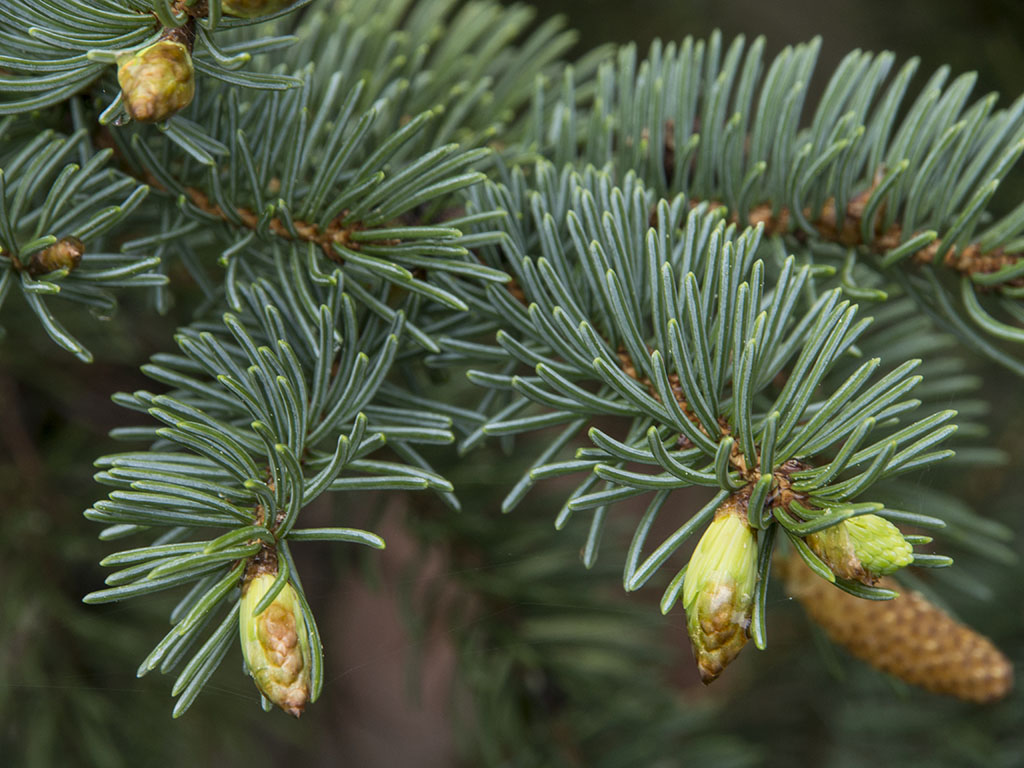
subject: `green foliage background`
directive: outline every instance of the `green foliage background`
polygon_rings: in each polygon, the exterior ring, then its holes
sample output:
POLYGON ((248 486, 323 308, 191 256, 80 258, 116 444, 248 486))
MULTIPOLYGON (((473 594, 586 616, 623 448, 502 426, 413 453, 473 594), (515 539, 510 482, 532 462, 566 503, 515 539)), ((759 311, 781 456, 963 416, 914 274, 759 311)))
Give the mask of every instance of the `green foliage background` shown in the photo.
MULTIPOLYGON (((584 579, 573 538, 548 535, 558 490, 538 492, 513 517, 501 518, 494 486, 506 488, 523 468, 493 450, 476 453, 451 473, 468 513, 457 515, 419 497, 364 498, 365 515, 383 519, 397 541, 383 561, 311 546, 303 579, 324 625, 328 671, 325 696, 298 723, 260 713, 256 690, 230 663, 183 720, 169 721, 166 680, 135 677, 133 669, 155 639, 149 633, 168 609, 159 599, 88 608, 80 598, 103 581, 96 562, 106 551, 80 513, 96 496, 90 460, 111 447, 108 429, 124 423, 124 413, 109 401, 109 393, 147 386, 137 368, 189 317, 190 301, 182 300, 167 317, 154 316, 127 296, 117 321, 100 327, 84 322, 79 333, 101 362, 87 367, 73 362, 38 332, 0 350, 0 748, 4 764, 32 766, 338 765, 385 766, 474 765, 491 751, 491 765, 582 765, 574 745, 558 744, 558 732, 620 734, 604 746, 610 764, 655 765, 977 766, 1015 766, 1024 752, 1024 694, 984 709, 906 690, 830 650, 779 592, 773 598, 768 652, 749 650, 713 689, 696 686, 680 613, 662 619, 639 599, 622 596, 615 567, 584 579), (679 703, 637 700, 629 723, 602 723, 603 700, 583 700, 569 683, 555 689, 527 663, 502 671, 502 658, 524 658, 515 638, 535 613, 578 611, 597 598, 634 615, 638 632, 660 636, 671 681, 682 697, 681 715, 658 719, 679 703), (467 612, 458 597, 465 586, 502 604, 519 599, 506 585, 552 577, 577 587, 578 600, 568 605, 521 604, 506 627, 500 609, 467 612), (459 674, 515 680, 530 693, 468 703, 459 674), (460 535, 485 546, 475 565, 459 553, 460 535), (522 745, 501 763, 488 741, 502 738, 522 745), (501 733, 502 722, 520 722, 523 708, 533 731, 501 733), (673 754, 645 754, 644 741, 673 745, 673 754), (528 538, 531 527, 543 533, 543 561, 528 538), (442 607, 420 620, 426 606, 442 607)), ((852 48, 895 50, 898 60, 920 55, 924 74, 943 64, 981 73, 976 94, 998 89, 1009 100, 1024 91, 1023 9, 1011 0, 826 3, 806 1, 722 3, 709 0, 540 0, 541 16, 564 12, 581 34, 578 52, 603 42, 636 40, 642 51, 653 37, 706 36, 712 29, 768 37, 768 54, 819 33, 825 37, 818 74, 822 78, 852 48)), ((1024 468, 1024 410, 1019 381, 1003 370, 980 364, 992 410, 993 441, 1013 458, 1009 467, 954 478, 959 496, 1024 534, 1024 496, 1019 479, 1024 468)), ((972 557, 959 563, 993 596, 987 602, 951 591, 954 611, 993 638, 1019 665, 1024 661, 1024 571, 972 557)), ((594 624, 595 648, 613 641, 594 624)), ((1020 179, 999 194, 1019 200, 1020 179)), ((630 696, 625 687, 605 690, 608 698, 630 696)), ((637 666, 642 674, 665 674, 666 670, 637 666)))

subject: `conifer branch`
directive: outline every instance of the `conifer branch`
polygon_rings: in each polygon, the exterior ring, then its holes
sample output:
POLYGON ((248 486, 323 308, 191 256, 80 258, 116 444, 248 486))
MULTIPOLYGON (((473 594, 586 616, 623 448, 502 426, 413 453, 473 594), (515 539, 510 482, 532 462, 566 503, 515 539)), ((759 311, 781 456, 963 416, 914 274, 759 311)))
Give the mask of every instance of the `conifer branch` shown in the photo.
MULTIPOLYGON (((324 684, 321 642, 291 545, 316 539, 383 547, 380 535, 354 527, 309 527, 301 522, 308 506, 327 491, 431 490, 453 511, 461 504, 428 448, 460 440, 461 456, 494 436, 513 449, 520 434, 539 433, 536 453, 500 505, 509 513, 544 478, 578 477, 554 518, 557 529, 586 516, 582 561, 594 574, 608 574, 601 541, 626 548, 620 583, 631 593, 663 574, 662 612, 682 601, 702 676, 712 680, 751 637, 764 649, 773 552, 792 551, 822 587, 876 602, 897 597, 887 576, 907 566, 945 568, 952 559, 923 549, 932 539, 908 528, 942 531, 990 557, 1008 559, 1007 532, 942 494, 907 494, 906 476, 937 463, 990 467, 1003 457, 980 440, 978 382, 931 322, 1019 374, 1024 368, 1013 346, 1024 342, 1024 205, 995 217, 992 196, 1024 150, 1024 98, 999 111, 992 96, 969 104, 974 78, 937 71, 914 99, 906 97, 916 61, 891 74, 894 57, 855 52, 841 62, 819 102, 803 117, 819 43, 797 46, 763 62, 764 41, 654 43, 645 59, 632 46, 594 51, 570 66, 561 61, 575 38, 555 19, 527 33, 533 11, 488 0, 324 0, 297 16, 304 2, 217 0, 53 0, 41 6, 16 0, 0 32, 0 303, 15 283, 52 338, 84 360, 90 355, 51 314, 48 298, 59 293, 106 315, 114 306, 104 287, 153 286, 158 310, 168 307, 167 274, 180 263, 205 295, 193 321, 174 336, 179 351, 156 353, 142 371, 168 391, 121 393, 114 400, 148 419, 113 434, 148 447, 100 458, 96 480, 112 489, 85 516, 106 526, 100 538, 134 540, 103 563, 116 569, 87 602, 114 601, 188 585, 166 634, 138 670, 177 671, 175 716, 191 706, 240 633, 244 660, 267 705, 298 715, 324 684), (672 494, 695 485, 706 489, 700 508, 679 513, 672 494), (615 504, 644 497, 639 520, 618 522, 615 504), (465 396, 453 372, 465 372, 476 395, 465 396), (692 559, 679 558, 686 541, 701 533, 692 559)), ((524 621, 498 647, 544 660, 521 672, 565 680, 589 670, 548 657, 525 634, 551 632, 612 665, 581 633, 515 602, 537 585, 467 585, 469 605, 513 611, 524 621)), ((475 512, 444 523, 452 541, 490 558, 498 543, 542 557, 559 547, 534 525, 516 540, 475 512)), ((583 618, 618 633, 616 610, 584 600, 583 618)), ((484 620, 460 640, 489 647, 496 638, 484 620)), ((647 639, 615 650, 631 658, 651 646, 647 639)), ((580 695, 605 688, 564 683, 580 695)))
MULTIPOLYGON (((277 75, 248 76, 232 71, 248 61, 261 47, 259 42, 223 53, 211 35, 218 25, 223 29, 247 25, 248 21, 220 21, 223 0, 205 0, 201 4, 160 0, 95 0, 89 4, 60 0, 43 5, 27 0, 13 0, 0 22, 0 108, 0 115, 21 113, 58 104, 87 89, 109 72, 109 65, 125 52, 141 50, 161 39, 184 40, 196 57, 196 65, 205 74, 258 88, 288 88, 299 84, 296 79, 277 75)), ((311 0, 299 0, 286 11, 290 13, 311 0)), ((116 111, 120 104, 120 97, 108 108, 116 111)))
MULTIPOLYGON (((184 355, 160 355, 143 369, 150 377, 174 389, 160 396, 146 391, 117 395, 120 404, 147 413, 163 426, 118 429, 118 438, 152 441, 149 451, 121 453, 99 459, 98 481, 115 489, 85 513, 87 518, 107 525, 102 538, 118 539, 162 531, 151 543, 109 556, 103 564, 119 568, 107 578, 108 588, 88 594, 87 603, 111 602, 189 584, 195 585, 172 612, 172 629, 141 665, 140 676, 159 667, 164 674, 181 666, 211 620, 220 623, 177 678, 175 717, 186 711, 227 652, 235 625, 249 617, 239 614, 239 592, 257 577, 271 574, 273 586, 249 610, 257 615, 285 590, 291 590, 301 613, 302 642, 310 672, 308 700, 315 701, 322 686, 322 653, 316 623, 304 596, 289 544, 308 540, 342 541, 382 548, 385 542, 375 533, 350 527, 310 528, 299 525, 303 509, 325 491, 434 489, 447 494, 452 486, 428 467, 369 459, 386 443, 443 443, 451 440, 444 417, 371 404, 394 358, 402 323, 387 328, 371 319, 359 329, 353 302, 336 287, 292 286, 287 300, 268 284, 255 284, 241 293, 246 312, 224 315, 223 324, 207 330, 183 329, 176 340, 184 355), (294 301, 299 290, 324 302, 301 311, 294 301)), ((303 707, 290 698, 279 705, 295 714, 303 707)), ((247 660, 259 685, 263 679, 247 660)))
MULTIPOLYGON (((841 223, 837 218, 834 198, 829 198, 818 213, 806 207, 801 214, 815 230, 814 236, 802 230, 794 230, 794 218, 788 207, 783 206, 776 215, 769 202, 756 206, 744 216, 730 215, 729 220, 734 223, 763 227, 767 236, 783 236, 792 234, 796 242, 807 243, 811 240, 861 250, 889 261, 905 241, 921 245, 917 250, 902 250, 898 260, 920 265, 938 264, 975 280, 982 292, 989 290, 1015 289, 1024 286, 1024 269, 1019 268, 1024 251, 1011 252, 1002 246, 985 252, 980 242, 974 242, 959 248, 951 246, 940 259, 937 234, 918 231, 905 238, 899 222, 892 222, 884 233, 877 225, 863 224, 865 208, 885 174, 879 170, 871 187, 855 196, 849 203, 841 223)), ((693 198, 689 203, 694 208, 702 202, 693 198)), ((875 209, 876 221, 885 211, 875 209)), ((721 205, 716 201, 709 201, 712 206, 721 205)))
POLYGON ((901 263, 929 263, 966 276, 954 286, 934 274, 909 293, 939 321, 979 351, 1020 373, 1021 362, 987 337, 1013 343, 1024 341, 1020 326, 1020 236, 1024 229, 1024 207, 997 218, 986 212, 997 187, 1024 151, 1024 132, 1019 125, 1024 99, 996 112, 994 95, 967 105, 975 77, 965 74, 947 86, 948 68, 939 69, 896 121, 917 61, 911 60, 890 79, 893 56, 854 52, 842 61, 805 125, 800 124, 808 83, 817 54, 818 41, 784 50, 773 62, 762 62, 763 39, 747 47, 741 37, 727 47, 717 35, 708 40, 653 45, 644 61, 630 45, 602 63, 592 84, 568 71, 559 95, 537 91, 529 146, 539 147, 557 163, 608 165, 617 179, 632 171, 664 197, 683 190, 691 200, 721 202, 740 226, 764 222, 767 233, 785 236, 790 248, 858 257, 887 280, 903 280, 901 263), (589 96, 577 95, 587 84, 589 96))
MULTIPOLYGON (((871 335, 834 288, 805 303, 800 298, 812 279, 808 266, 798 270, 792 258, 771 267, 753 259, 761 231, 726 229, 723 209, 690 204, 681 196, 651 206, 650 195, 634 176, 615 189, 608 175, 590 170, 580 176, 539 163, 530 179, 514 169, 507 185, 489 183, 474 193, 476 207, 521 206, 532 211, 529 219, 508 222, 503 246, 483 248, 481 256, 515 274, 514 292, 488 287, 485 299, 468 288, 463 295, 475 312, 489 314, 498 330, 494 359, 516 363, 502 373, 470 370, 470 380, 507 396, 491 405, 493 415, 480 432, 499 436, 566 424, 506 499, 504 510, 513 509, 536 480, 588 471, 555 522, 561 528, 573 513, 595 510, 583 557, 592 566, 609 504, 645 493, 657 494, 637 527, 627 560, 623 583, 629 591, 644 585, 731 494, 743 493, 750 526, 765 532, 777 524, 823 577, 846 590, 878 599, 885 591, 836 577, 802 539, 860 516, 886 517, 904 524, 942 527, 936 518, 856 499, 881 480, 953 456, 936 445, 952 435, 951 410, 927 408, 905 396, 921 382, 912 360, 877 378, 878 357, 849 366, 844 362, 862 338, 883 348, 893 332, 871 335), (646 557, 644 551, 649 531, 673 488, 704 485, 719 493, 646 557), (627 417, 624 440, 586 424, 596 416, 627 417), (566 462, 555 458, 572 436, 586 430, 593 445, 566 462), (632 471, 630 465, 653 465, 658 475, 632 471), (515 373, 518 366, 531 367, 537 376, 515 373), (763 277, 770 268, 775 276, 772 288, 763 277), (917 410, 918 420, 902 415, 917 410)), ((441 337, 448 360, 491 358, 490 350, 441 337)), ((684 568, 666 591, 661 608, 669 611, 680 593, 684 568)), ((940 565, 944 561, 921 554, 918 565, 940 565)), ((763 622, 762 592, 753 611, 763 622)))
POLYGON ((83 361, 92 360, 91 354, 51 311, 51 300, 56 296, 87 307, 101 317, 110 316, 117 306, 111 288, 159 286, 167 280, 155 271, 160 259, 110 250, 105 234, 132 214, 150 190, 107 166, 110 151, 91 152, 83 130, 65 137, 48 130, 23 143, 15 141, 13 147, 8 146, 16 135, 11 117, 0 124, 0 306, 14 285, 51 339, 83 361), (76 154, 78 162, 69 162, 76 154))

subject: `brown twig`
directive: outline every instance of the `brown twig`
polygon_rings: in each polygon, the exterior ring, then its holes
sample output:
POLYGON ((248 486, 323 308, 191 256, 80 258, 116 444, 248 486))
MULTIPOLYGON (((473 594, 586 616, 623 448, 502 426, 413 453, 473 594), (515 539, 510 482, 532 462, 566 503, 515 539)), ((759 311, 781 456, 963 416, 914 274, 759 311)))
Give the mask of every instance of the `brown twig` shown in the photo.
MULTIPOLYGON (((867 203, 884 176, 880 171, 875 176, 872 186, 849 201, 841 221, 837 215, 834 198, 828 198, 815 220, 810 208, 803 209, 802 214, 808 219, 822 240, 850 247, 864 247, 876 254, 882 255, 896 248, 904 241, 902 224, 895 222, 884 229, 882 223, 884 204, 874 213, 875 221, 870 223, 871 238, 865 242, 862 232, 862 222, 867 203)), ((939 256, 940 238, 907 257, 914 263, 921 264, 940 262, 948 268, 965 275, 988 274, 1018 263, 1024 254, 1011 252, 1001 248, 985 252, 976 242, 959 249, 951 246, 939 256)), ((801 230, 793 231, 793 217, 791 209, 782 206, 776 215, 771 204, 765 203, 754 207, 747 215, 747 222, 752 226, 762 224, 767 235, 793 234, 797 239, 807 239, 807 233, 801 230)), ((1024 276, 1005 282, 1011 286, 1024 286, 1024 276)), ((732 214, 729 221, 739 224, 739 215, 732 214)), ((698 206, 702 201, 690 200, 690 207, 698 206)))
MULTIPOLYGON (((866 204, 884 177, 884 168, 878 168, 870 187, 848 202, 841 222, 837 216, 835 198, 828 198, 813 225, 823 240, 851 247, 866 247, 879 256, 898 247, 903 240, 903 228, 898 221, 883 230, 881 224, 885 203, 877 210, 871 228, 872 238, 866 242, 863 237, 861 224, 866 204)), ((943 254, 937 253, 942 240, 938 239, 910 255, 909 259, 916 264, 935 263, 938 259, 946 267, 965 275, 990 274, 1008 266, 1017 264, 1024 256, 1022 252, 1008 252, 1003 247, 985 252, 976 242, 959 249, 951 247, 943 254)), ((768 234, 786 234, 791 231, 792 211, 783 206, 775 216, 771 203, 765 203, 754 207, 746 218, 750 225, 763 223, 768 234)), ((674 171, 675 152, 674 121, 668 120, 665 127, 664 156, 663 162, 667 178, 671 178, 674 171)), ((1007 281, 1005 285, 1024 286, 1024 277, 1007 281)), ((813 215, 809 207, 802 210, 806 219, 811 220, 813 215)), ((695 132, 700 132, 700 123, 695 119, 693 128, 695 132)), ((730 220, 739 224, 739 218, 734 212, 730 220)), ((795 237, 807 236, 802 230, 794 233, 795 237)), ((693 200, 690 207, 698 205, 701 201, 693 200)))
MULTIPOLYGON (((804 495, 792 489, 791 475, 796 472, 808 469, 812 466, 791 458, 773 471, 773 490, 768 500, 769 506, 779 506, 789 509, 792 502, 806 500, 804 495)), ((703 433, 714 439, 732 436, 732 431, 728 421, 720 417, 718 421, 719 435, 711 435, 695 413, 685 397, 678 375, 672 372, 669 377, 672 392, 680 408, 690 421, 703 433)), ((754 484, 761 478, 760 453, 756 454, 754 466, 749 466, 745 455, 740 446, 740 442, 736 441, 731 451, 730 462, 745 481, 746 495, 748 498, 754 484)), ((660 402, 660 397, 650 380, 640 376, 630 356, 623 348, 618 353, 621 368, 626 374, 646 387, 651 395, 660 402)), ((692 446, 689 440, 684 434, 679 436, 678 448, 684 449, 692 446)))
MULTIPOLYGON (((353 233, 367 229, 360 224, 343 225, 342 221, 349 211, 344 210, 322 230, 317 224, 293 219, 291 230, 280 217, 271 218, 267 226, 267 231, 284 239, 315 243, 327 258, 338 263, 345 263, 343 259, 332 246, 336 244, 351 250, 360 251, 360 244, 352 240, 353 233)), ((167 188, 150 171, 135 172, 121 153, 107 126, 102 126, 93 138, 97 148, 108 148, 112 150, 121 170, 157 191, 169 194, 167 188)), ((194 186, 185 186, 183 190, 188 201, 200 211, 230 224, 237 223, 220 205, 212 201, 204 191, 194 186)), ((232 210, 242 226, 253 231, 260 229, 260 215, 248 208, 239 206, 232 210)), ((384 245, 397 245, 401 240, 390 239, 376 241, 384 245)))
POLYGON ((190 53, 193 51, 196 37, 195 24, 195 16, 190 16, 188 20, 181 26, 173 28, 165 29, 160 39, 178 43, 184 45, 190 53))
MULTIPOLYGON (((313 243, 319 246, 327 258, 342 264, 342 259, 332 246, 336 244, 351 250, 359 250, 359 243, 354 242, 350 237, 356 232, 365 229, 360 224, 345 226, 341 223, 347 211, 334 219, 323 231, 315 224, 299 220, 293 221, 291 230, 278 216, 271 219, 266 228, 275 235, 290 240, 296 239, 300 241, 313 243)), ((232 221, 220 205, 211 201, 208 195, 197 187, 185 187, 186 195, 191 203, 201 211, 230 223, 232 221)), ((250 209, 242 207, 235 207, 234 212, 241 221, 242 226, 255 231, 259 228, 260 216, 250 209)), ((146 183, 158 189, 164 189, 157 180, 147 175, 146 183)), ((396 244, 398 240, 380 241, 387 244, 396 244)))

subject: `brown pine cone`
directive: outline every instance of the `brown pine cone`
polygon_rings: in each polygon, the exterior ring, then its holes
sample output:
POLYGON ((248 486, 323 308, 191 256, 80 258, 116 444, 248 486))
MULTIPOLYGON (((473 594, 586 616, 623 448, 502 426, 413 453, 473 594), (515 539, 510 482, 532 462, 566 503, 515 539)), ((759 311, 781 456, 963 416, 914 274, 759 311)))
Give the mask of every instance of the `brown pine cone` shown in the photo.
POLYGON ((800 601, 811 618, 824 628, 831 640, 847 649, 852 655, 906 682, 933 692, 979 703, 991 702, 1005 697, 1013 687, 1013 668, 1011 662, 985 637, 953 619, 919 593, 905 589, 889 578, 882 579, 878 585, 902 593, 892 601, 874 601, 855 597, 835 587, 816 575, 794 555, 780 563, 787 591, 800 601))

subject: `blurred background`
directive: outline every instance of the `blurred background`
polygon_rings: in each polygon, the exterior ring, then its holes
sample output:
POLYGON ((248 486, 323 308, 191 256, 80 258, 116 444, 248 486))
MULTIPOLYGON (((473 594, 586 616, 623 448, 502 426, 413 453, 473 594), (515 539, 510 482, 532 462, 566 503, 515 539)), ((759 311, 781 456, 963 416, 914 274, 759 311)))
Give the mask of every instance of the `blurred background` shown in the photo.
POLYGON ((1024 79, 1021 67, 1024 6, 1014 0, 979 0, 969 3, 950 0, 864 0, 860 2, 815 2, 811 0, 776 0, 770 3, 753 0, 635 0, 626 3, 607 0, 545 0, 536 4, 542 18, 563 13, 581 33, 579 52, 604 42, 626 43, 634 40, 644 49, 654 38, 679 39, 687 35, 704 37, 717 28, 727 40, 741 34, 749 39, 764 34, 769 56, 786 46, 820 35, 824 42, 817 71, 820 85, 844 55, 855 48, 871 51, 892 50, 902 59, 916 56, 922 60, 921 72, 928 74, 943 65, 949 65, 955 74, 978 71, 980 93, 996 90, 1011 99, 1017 97, 1024 79))
MULTIPOLYGON (((593 574, 579 566, 580 530, 553 535, 550 523, 561 500, 557 486, 538 491, 511 517, 501 518, 497 503, 527 459, 507 460, 495 446, 450 469, 466 510, 458 516, 425 497, 368 497, 342 511, 350 524, 377 525, 388 541, 386 553, 367 558, 338 546, 299 552, 303 579, 322 625, 328 672, 323 698, 298 722, 260 711, 257 692, 241 671, 241 656, 229 656, 217 679, 182 720, 171 721, 170 679, 135 677, 134 669, 166 627, 168 600, 85 607, 80 597, 103 584, 98 562, 110 549, 80 515, 101 493, 91 479, 93 458, 119 449, 106 433, 131 422, 131 414, 111 404, 110 393, 152 386, 137 370, 150 354, 166 349, 175 326, 190 319, 187 297, 166 317, 155 317, 141 301, 105 328, 83 322, 80 333, 100 362, 84 367, 32 332, 23 344, 0 344, 0 752, 0 763, 13 766, 358 766, 571 766, 610 765, 821 766, 1020 766, 1024 760, 1023 695, 984 709, 908 690, 830 648, 779 590, 771 599, 768 651, 747 650, 723 679, 707 690, 697 684, 681 614, 660 617, 651 594, 625 598, 620 587, 623 546, 613 545, 593 574), (578 673, 578 637, 589 631, 585 652, 594 670, 642 647, 661 651, 634 668, 628 685, 610 673, 584 680, 578 673), (562 638, 532 630, 554 614, 573 621, 562 638)), ((1004 105, 1024 91, 1024 5, 1010 0, 906 0, 727 2, 720 0, 541 0, 539 17, 563 14, 580 33, 576 54, 602 43, 636 41, 643 51, 654 37, 766 35, 769 56, 791 43, 822 35, 818 89, 841 57, 854 48, 894 50, 900 59, 921 57, 917 86, 940 65, 980 74, 975 96, 999 90, 1004 105)), ((977 363, 993 408, 991 441, 1009 454, 1012 463, 998 471, 935 473, 925 481, 951 488, 968 503, 1021 533, 1024 528, 1024 404, 1018 379, 977 363)), ((990 637, 1019 664, 1024 661, 1024 568, 966 555, 956 565, 977 582, 975 592, 941 591, 957 614, 990 637)), ((8 306, 0 319, 12 332, 14 315, 8 306)))

